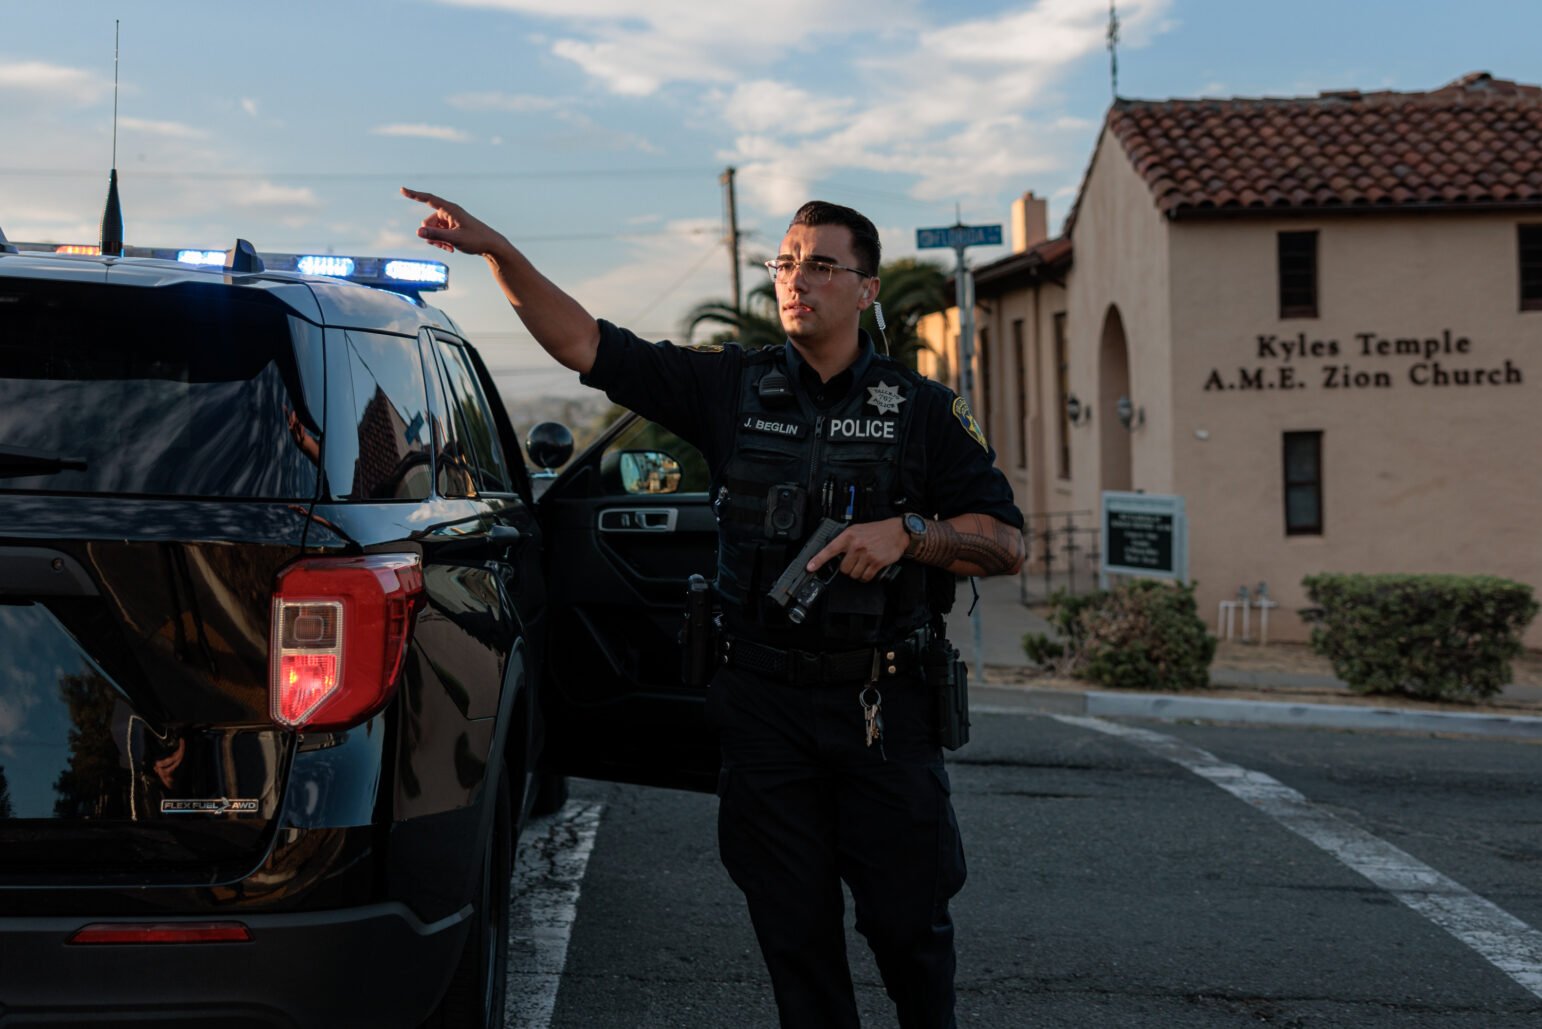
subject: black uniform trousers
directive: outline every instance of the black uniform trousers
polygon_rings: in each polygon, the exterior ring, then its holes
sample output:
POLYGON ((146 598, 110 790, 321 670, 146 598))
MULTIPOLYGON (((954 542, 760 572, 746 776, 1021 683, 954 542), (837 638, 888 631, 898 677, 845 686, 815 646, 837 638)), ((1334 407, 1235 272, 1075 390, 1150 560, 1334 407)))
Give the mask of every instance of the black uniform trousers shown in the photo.
POLYGON ((720 781, 719 840, 721 860, 744 895, 770 975, 783 1029, 857 1029, 859 1021, 845 948, 843 879, 855 901, 856 926, 872 950, 902 1029, 953 1029, 955 955, 948 903, 965 882, 964 856, 940 750, 935 741, 933 698, 918 676, 881 680, 882 745, 865 746, 860 683, 791 684, 726 666, 714 676, 707 708, 722 737, 723 765, 720 781))

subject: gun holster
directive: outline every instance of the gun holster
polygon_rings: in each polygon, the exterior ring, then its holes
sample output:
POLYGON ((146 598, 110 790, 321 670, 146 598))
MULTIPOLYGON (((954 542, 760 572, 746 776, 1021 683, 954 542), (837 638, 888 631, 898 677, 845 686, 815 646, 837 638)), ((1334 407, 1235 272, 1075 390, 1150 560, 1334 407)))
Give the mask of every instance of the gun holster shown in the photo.
POLYGON ((967 664, 961 659, 959 651, 943 636, 937 635, 930 640, 922 657, 923 672, 926 684, 933 692, 936 704, 939 744, 946 749, 956 750, 969 741, 968 680, 967 664))
POLYGON ((683 624, 679 638, 682 650, 682 682, 689 687, 706 687, 718 662, 719 648, 719 623, 713 612, 713 591, 710 583, 700 574, 693 574, 688 578, 683 624))

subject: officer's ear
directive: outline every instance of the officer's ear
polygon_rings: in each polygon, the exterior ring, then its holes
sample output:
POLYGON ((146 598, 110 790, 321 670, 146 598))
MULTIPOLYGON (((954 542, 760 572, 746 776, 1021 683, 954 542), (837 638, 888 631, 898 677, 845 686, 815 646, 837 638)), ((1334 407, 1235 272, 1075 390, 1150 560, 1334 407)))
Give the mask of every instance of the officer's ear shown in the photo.
POLYGON ((866 310, 878 298, 880 287, 880 279, 875 277, 864 280, 863 289, 858 298, 858 305, 859 311, 866 310))

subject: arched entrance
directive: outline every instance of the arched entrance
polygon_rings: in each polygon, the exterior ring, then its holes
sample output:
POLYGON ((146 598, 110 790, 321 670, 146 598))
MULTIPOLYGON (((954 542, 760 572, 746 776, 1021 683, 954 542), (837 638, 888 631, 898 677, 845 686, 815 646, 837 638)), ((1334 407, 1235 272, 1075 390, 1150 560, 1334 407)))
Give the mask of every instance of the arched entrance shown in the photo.
POLYGON ((1133 487, 1131 441, 1131 432, 1120 423, 1117 413, 1118 399, 1131 396, 1128 346, 1122 318, 1116 306, 1110 305, 1105 315, 1099 350, 1097 418, 1093 421, 1099 435, 1100 485, 1103 491, 1130 491, 1133 487))

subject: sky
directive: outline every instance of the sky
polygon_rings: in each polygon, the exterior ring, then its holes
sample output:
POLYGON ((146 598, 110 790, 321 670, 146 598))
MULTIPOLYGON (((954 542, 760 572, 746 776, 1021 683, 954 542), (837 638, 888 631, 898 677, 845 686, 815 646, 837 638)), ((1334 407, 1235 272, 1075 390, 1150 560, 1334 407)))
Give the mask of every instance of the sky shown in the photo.
MULTIPOLYGON (((226 249, 238 235, 265 251, 442 257, 413 236, 423 211, 396 193, 400 184, 440 193, 495 226, 592 312, 653 338, 681 338, 681 318, 694 304, 731 295, 722 172, 733 167, 743 260, 772 256, 793 210, 810 197, 858 207, 880 227, 887 258, 921 255, 952 263, 951 250, 915 251, 916 228, 1008 222, 1012 200, 1029 189, 1048 199, 1053 234, 1072 204, 1111 99, 1107 0, 273 0, 260 4, 179 0, 0 0, 0 227, 11 240, 96 242, 113 151, 114 19, 121 20, 116 152, 128 244, 226 249)), ((1312 95, 1330 89, 1431 89, 1478 69, 1521 82, 1541 83, 1542 3, 1526 0, 1119 0, 1118 94, 1130 98, 1312 95)), ((575 376, 554 367, 518 324, 479 258, 452 255, 450 289, 433 296, 481 348, 505 393, 566 395, 579 390, 575 376)), ((1001 246, 970 249, 972 266, 1004 256, 1001 246)), ((745 290, 765 273, 745 268, 745 290)))

